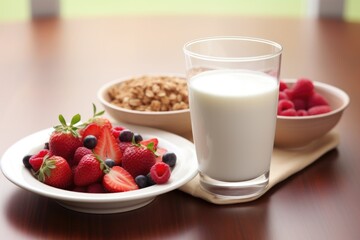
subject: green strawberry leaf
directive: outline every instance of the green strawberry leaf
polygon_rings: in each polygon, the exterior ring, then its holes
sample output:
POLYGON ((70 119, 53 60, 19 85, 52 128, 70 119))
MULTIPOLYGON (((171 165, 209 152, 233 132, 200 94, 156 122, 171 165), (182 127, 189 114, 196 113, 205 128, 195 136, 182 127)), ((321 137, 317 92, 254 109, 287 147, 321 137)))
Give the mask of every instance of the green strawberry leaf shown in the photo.
POLYGON ((76 116, 75 114, 71 120, 71 125, 69 126, 73 126, 79 122, 80 122, 81 118, 80 114, 76 114, 76 116))

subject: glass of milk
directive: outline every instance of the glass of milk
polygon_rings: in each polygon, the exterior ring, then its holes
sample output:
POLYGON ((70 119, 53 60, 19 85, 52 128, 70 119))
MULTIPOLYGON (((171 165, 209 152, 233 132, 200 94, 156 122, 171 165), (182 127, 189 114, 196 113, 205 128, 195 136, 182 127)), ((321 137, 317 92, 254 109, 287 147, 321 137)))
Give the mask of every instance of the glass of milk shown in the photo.
POLYGON ((184 49, 187 71, 191 119, 193 135, 199 167, 200 183, 202 188, 221 197, 240 199, 254 198, 264 193, 268 186, 276 123, 277 107, 282 46, 277 43, 268 40, 248 37, 222 36, 194 40, 185 44, 184 49))

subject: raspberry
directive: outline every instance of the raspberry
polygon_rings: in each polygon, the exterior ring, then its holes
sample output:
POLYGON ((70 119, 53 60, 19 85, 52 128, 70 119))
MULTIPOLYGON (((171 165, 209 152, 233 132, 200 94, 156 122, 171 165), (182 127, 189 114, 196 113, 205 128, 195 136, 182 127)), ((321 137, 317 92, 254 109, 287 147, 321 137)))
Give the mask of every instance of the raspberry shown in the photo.
POLYGON ((169 180, 171 173, 169 165, 163 162, 157 162, 151 167, 150 172, 151 179, 157 184, 163 184, 167 182, 169 180))
POLYGON ((294 109, 294 103, 292 101, 285 99, 283 99, 279 101, 278 104, 278 110, 277 112, 280 116, 280 113, 284 111, 285 110, 290 109, 294 109))
POLYGON ((280 80, 279 87, 279 91, 281 92, 288 88, 287 84, 283 81, 280 80))
POLYGON ((325 98, 318 93, 314 93, 313 95, 309 97, 308 102, 308 108, 310 108, 316 106, 325 105, 329 105, 325 98))
POLYGON ((124 127, 119 126, 115 126, 111 128, 111 132, 115 138, 116 139, 118 139, 121 131, 125 129, 124 127))
POLYGON ((307 111, 303 109, 298 110, 296 112, 297 116, 308 116, 309 115, 307 111))
POLYGON ((310 115, 314 115, 323 114, 331 111, 331 110, 330 106, 326 105, 322 105, 318 106, 315 106, 309 109, 308 110, 308 114, 310 115))
POLYGON ((303 78, 302 79, 298 79, 291 89, 289 90, 291 91, 286 91, 290 93, 290 95, 287 95, 291 98, 290 99, 300 98, 304 99, 308 99, 314 92, 314 86, 311 80, 303 78))
POLYGON ((278 99, 280 100, 284 99, 288 99, 288 97, 286 93, 284 92, 279 92, 279 96, 278 99))
POLYGON ((307 109, 307 104, 305 100, 300 98, 296 98, 298 99, 293 99, 292 101, 294 105, 295 110, 306 109, 307 109))
POLYGON ((288 109, 287 109, 279 113, 278 115, 283 116, 297 116, 297 113, 295 109, 294 108, 290 108, 288 109))

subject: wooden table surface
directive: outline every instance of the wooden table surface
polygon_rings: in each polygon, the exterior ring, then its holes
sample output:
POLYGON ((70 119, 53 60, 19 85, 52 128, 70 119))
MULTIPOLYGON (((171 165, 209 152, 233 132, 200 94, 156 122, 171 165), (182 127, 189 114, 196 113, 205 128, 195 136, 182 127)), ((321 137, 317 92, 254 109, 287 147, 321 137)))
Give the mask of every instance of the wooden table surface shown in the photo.
POLYGON ((91 113, 91 102, 99 104, 95 93, 102 84, 119 77, 148 73, 184 73, 185 67, 182 46, 186 41, 200 37, 219 35, 244 35, 270 39, 280 43, 284 46, 281 77, 286 78, 308 77, 314 80, 336 85, 350 94, 351 103, 337 127, 340 137, 340 143, 337 149, 330 151, 315 163, 276 186, 258 200, 245 204, 218 206, 190 196, 177 190, 159 196, 149 205, 138 210, 120 214, 98 215, 80 213, 63 208, 53 200, 40 196, 17 187, 0 174, 0 232, 3 239, 156 239, 358 239, 360 235, 360 98, 360 24, 333 20, 288 19, 276 18, 251 18, 216 16, 169 16, 147 17, 126 16, 109 18, 66 20, 40 20, 32 22, 0 24, 0 79, 1 83, 0 106, 0 154, 21 138, 39 130, 50 127, 57 123, 57 117, 60 112, 69 118, 77 112, 88 117, 91 113))

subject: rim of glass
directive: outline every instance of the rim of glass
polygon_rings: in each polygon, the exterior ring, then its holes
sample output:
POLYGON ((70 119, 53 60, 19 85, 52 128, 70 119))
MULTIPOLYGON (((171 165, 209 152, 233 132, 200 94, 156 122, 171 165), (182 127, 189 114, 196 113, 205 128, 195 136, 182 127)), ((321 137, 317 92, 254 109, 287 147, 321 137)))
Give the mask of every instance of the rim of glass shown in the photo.
POLYGON ((254 37, 234 36, 216 36, 214 37, 208 37, 195 39, 188 42, 184 44, 183 49, 184 53, 189 56, 204 60, 215 61, 239 62, 246 61, 256 61, 269 59, 281 55, 283 48, 280 44, 270 40, 259 38, 254 37), (190 47, 195 44, 203 42, 216 41, 220 40, 235 40, 240 41, 255 42, 269 45, 275 47, 277 50, 273 53, 255 56, 247 57, 219 57, 208 55, 196 53, 188 49, 190 47))

